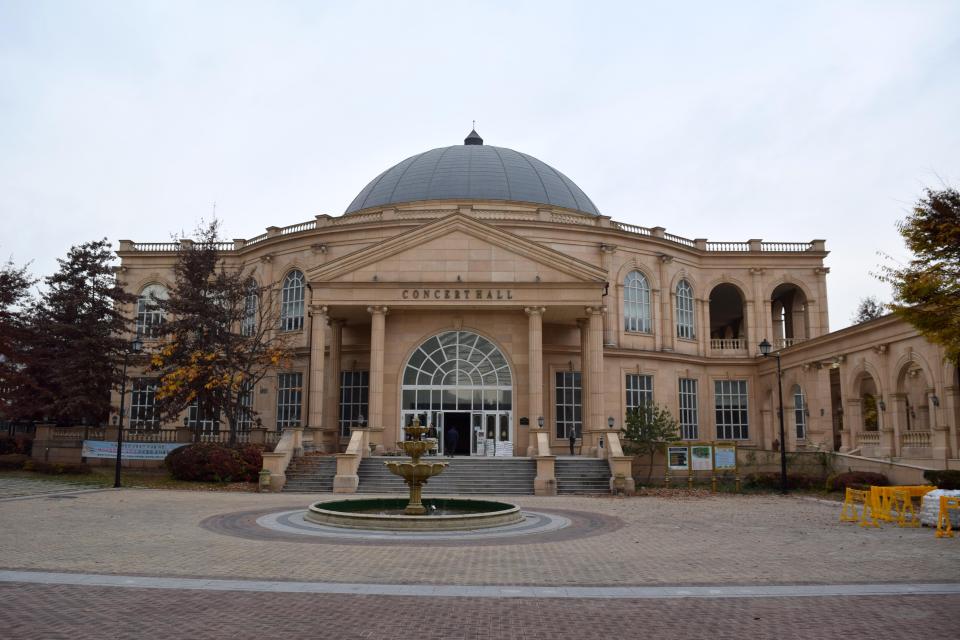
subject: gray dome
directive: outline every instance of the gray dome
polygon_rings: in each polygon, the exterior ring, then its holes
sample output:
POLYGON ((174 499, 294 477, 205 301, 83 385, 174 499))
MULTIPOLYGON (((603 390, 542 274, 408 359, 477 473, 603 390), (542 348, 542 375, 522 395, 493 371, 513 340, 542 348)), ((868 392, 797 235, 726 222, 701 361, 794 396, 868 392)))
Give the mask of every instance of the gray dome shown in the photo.
POLYGON ((364 209, 417 201, 440 200, 497 200, 526 202, 566 208, 594 215, 600 215, 594 204, 574 182, 552 167, 534 157, 506 148, 484 145, 474 131, 464 144, 431 150, 411 157, 388 169, 373 180, 355 197, 345 212, 347 214, 364 209))

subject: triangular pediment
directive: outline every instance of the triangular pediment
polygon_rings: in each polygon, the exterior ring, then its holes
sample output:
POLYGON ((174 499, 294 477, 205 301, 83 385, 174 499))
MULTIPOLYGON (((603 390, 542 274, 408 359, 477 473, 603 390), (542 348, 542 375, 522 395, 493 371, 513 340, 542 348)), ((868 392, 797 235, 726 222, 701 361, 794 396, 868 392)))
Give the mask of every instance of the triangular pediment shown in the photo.
POLYGON ((459 278, 464 282, 569 283, 604 283, 607 275, 600 268, 493 226, 473 219, 461 213, 455 213, 444 218, 398 235, 385 241, 360 250, 308 271, 307 275, 310 282, 369 282, 375 277, 378 282, 441 282, 459 278))

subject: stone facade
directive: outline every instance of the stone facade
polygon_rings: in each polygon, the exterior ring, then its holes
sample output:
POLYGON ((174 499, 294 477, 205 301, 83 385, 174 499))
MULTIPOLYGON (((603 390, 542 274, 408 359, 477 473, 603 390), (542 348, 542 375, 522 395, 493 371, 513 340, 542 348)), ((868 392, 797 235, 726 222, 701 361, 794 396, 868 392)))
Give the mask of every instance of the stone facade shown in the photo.
MULTIPOLYGON (((760 357, 758 345, 766 337, 782 355, 785 428, 788 449, 840 450, 872 456, 897 456, 943 467, 958 454, 957 372, 943 361, 941 351, 892 316, 829 334, 824 241, 770 244, 759 240, 719 243, 676 237, 662 229, 619 224, 607 217, 520 202, 440 200, 364 210, 338 217, 324 216, 287 228, 269 227, 264 235, 222 246, 227 265, 252 269, 258 281, 278 291, 287 274, 298 269, 306 280, 303 326, 290 332, 297 354, 291 370, 303 374, 300 418, 306 448, 342 451, 348 436, 340 426, 342 372, 366 372, 364 419, 378 450, 392 450, 413 407, 404 405, 405 370, 414 352, 430 338, 446 332, 467 332, 491 343, 510 367, 509 399, 495 410, 480 411, 476 395, 469 424, 486 439, 487 414, 496 413, 494 440, 507 442, 514 456, 536 449, 536 432, 546 432, 553 454, 566 453, 568 426, 558 425, 568 383, 579 383, 579 406, 572 420, 580 436, 579 453, 602 456, 601 442, 611 416, 618 429, 631 402, 652 392, 652 400, 681 416, 681 385, 687 385, 687 435, 703 442, 734 438, 742 447, 778 448, 775 359, 760 357), (865 428, 861 405, 866 391, 884 405, 876 430, 865 428), (745 394, 733 425, 724 410, 732 390, 745 394), (640 273, 647 289, 630 288, 640 273)), ((170 288, 178 244, 120 242, 122 280, 133 294, 154 283, 170 288)), ((271 375, 254 392, 254 407, 265 427, 276 429, 277 376, 271 375)), ((472 454, 493 452, 471 442, 472 454)))

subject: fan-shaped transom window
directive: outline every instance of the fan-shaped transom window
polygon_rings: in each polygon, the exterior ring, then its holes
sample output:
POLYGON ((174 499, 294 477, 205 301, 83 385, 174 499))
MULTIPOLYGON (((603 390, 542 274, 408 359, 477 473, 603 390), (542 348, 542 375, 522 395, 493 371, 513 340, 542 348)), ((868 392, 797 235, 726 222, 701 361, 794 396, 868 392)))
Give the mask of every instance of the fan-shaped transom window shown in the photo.
POLYGON ((641 332, 648 333, 652 332, 651 317, 650 288, 646 278, 640 271, 631 271, 626 277, 624 283, 624 314, 625 330, 631 332, 641 332))
POLYGON ((404 371, 403 382, 403 409, 446 410, 504 410, 512 408, 512 372, 502 352, 486 338, 467 331, 450 331, 429 338, 411 354, 404 371))
POLYGON ((158 301, 166 300, 168 296, 167 289, 161 284, 150 284, 141 291, 137 300, 136 332, 140 338, 155 338, 159 336, 161 326, 165 320, 165 314, 158 304, 158 301))

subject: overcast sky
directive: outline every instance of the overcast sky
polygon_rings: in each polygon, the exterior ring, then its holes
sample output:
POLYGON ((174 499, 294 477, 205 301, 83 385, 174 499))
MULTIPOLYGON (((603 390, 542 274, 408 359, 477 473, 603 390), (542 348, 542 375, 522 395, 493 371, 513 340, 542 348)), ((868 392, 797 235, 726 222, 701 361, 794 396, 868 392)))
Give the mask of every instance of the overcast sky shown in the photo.
POLYGON ((895 225, 927 187, 960 186, 960 2, 556 2, 177 2, 0 0, 0 254, 47 276, 71 245, 98 238, 164 241, 210 216, 214 201, 228 238, 257 236, 265 226, 295 224, 321 213, 339 215, 369 180, 403 158, 434 147, 461 143, 474 119, 485 142, 530 153, 566 173, 613 219, 713 240, 827 240, 831 327, 846 326, 860 296, 889 297, 888 288, 870 275, 883 260, 878 251, 906 258, 895 225))

